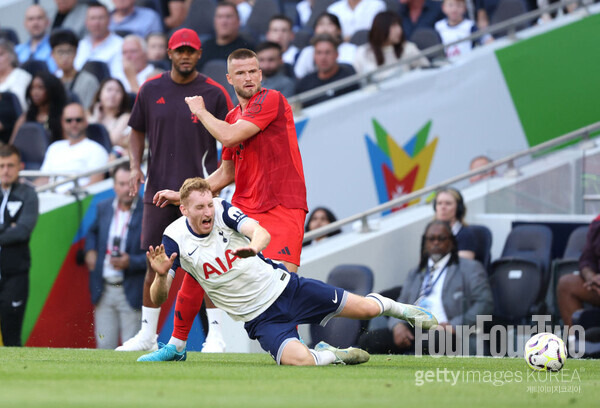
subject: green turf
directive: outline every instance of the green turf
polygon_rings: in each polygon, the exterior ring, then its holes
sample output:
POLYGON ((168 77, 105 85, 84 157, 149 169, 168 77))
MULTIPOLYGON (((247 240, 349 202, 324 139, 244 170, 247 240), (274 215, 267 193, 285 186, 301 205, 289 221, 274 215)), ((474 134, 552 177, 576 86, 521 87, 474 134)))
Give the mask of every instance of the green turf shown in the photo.
POLYGON ((565 406, 588 407, 597 406, 600 399, 600 362, 591 360, 569 360, 562 372, 552 377, 532 375, 522 359, 408 357, 404 356, 373 356, 368 363, 358 366, 299 367, 277 367, 267 354, 212 354, 189 353, 186 363, 136 363, 136 359, 141 353, 69 349, 0 348, 0 407, 243 407, 324 407, 470 407, 565 406), (432 381, 417 387, 416 376, 428 370, 432 381), (454 386, 451 374, 460 376, 454 386), (545 391, 545 387, 554 387, 554 393, 545 391), (572 390, 575 386, 579 392, 557 392, 572 390))

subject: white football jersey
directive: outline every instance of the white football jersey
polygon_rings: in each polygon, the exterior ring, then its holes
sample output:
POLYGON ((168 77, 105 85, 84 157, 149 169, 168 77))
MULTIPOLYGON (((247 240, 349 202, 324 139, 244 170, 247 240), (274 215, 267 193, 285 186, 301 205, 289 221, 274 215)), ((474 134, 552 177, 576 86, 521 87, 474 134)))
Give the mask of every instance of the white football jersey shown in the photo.
MULTIPOLYGON (((460 23, 455 26, 449 26, 447 18, 439 21, 434 25, 442 40, 443 44, 447 44, 461 39, 467 37, 477 30, 475 23, 471 20, 465 19, 460 23)), ((457 58, 462 55, 468 54, 472 49, 472 41, 465 41, 446 48, 446 54, 449 59, 457 58)))
POLYGON ((185 216, 179 218, 167 227, 163 236, 163 243, 168 257, 175 251, 178 255, 170 273, 174 275, 174 270, 179 266, 196 279, 216 306, 229 314, 234 320, 249 321, 261 314, 280 296, 289 281, 289 274, 280 263, 264 258, 262 254, 248 258, 239 258, 232 254, 233 249, 248 246, 249 239, 240 232, 241 226, 246 222, 256 222, 237 208, 220 198, 213 198, 215 213, 213 230, 206 235, 195 234, 190 227, 185 216))

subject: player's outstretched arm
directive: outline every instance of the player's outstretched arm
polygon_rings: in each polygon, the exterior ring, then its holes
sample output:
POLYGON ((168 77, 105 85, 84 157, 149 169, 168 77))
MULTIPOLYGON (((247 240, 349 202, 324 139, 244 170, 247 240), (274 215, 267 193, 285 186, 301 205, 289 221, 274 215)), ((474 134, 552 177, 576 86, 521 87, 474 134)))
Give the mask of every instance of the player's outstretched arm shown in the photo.
POLYGON ((191 97, 186 97, 185 100, 191 112, 195 114, 212 136, 220 142, 226 147, 232 147, 255 135, 261 130, 257 125, 245 120, 238 120, 235 124, 230 124, 215 117, 206 109, 202 96, 193 96, 191 97))
POLYGON ((150 289, 150 293, 152 302, 159 306, 166 300, 173 280, 172 276, 168 274, 177 256, 177 253, 172 253, 170 257, 167 256, 163 244, 159 246, 155 247, 150 246, 146 254, 150 266, 156 274, 150 289))
POLYGON ((266 248, 270 241, 270 235, 266 229, 262 227, 256 222, 253 219, 244 223, 241 228, 241 232, 251 240, 248 246, 238 248, 233 251, 234 255, 242 258, 246 258, 254 256, 266 248))

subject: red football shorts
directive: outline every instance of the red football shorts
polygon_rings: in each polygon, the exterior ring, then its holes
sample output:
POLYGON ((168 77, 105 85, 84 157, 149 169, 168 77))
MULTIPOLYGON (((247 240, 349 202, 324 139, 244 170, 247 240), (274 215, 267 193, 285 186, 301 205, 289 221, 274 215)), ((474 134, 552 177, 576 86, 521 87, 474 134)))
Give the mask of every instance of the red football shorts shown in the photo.
POLYGON ((289 262, 299 266, 302 247, 302 242, 304 235, 304 225, 306 216, 306 212, 302 209, 290 209, 279 205, 263 213, 252 213, 244 211, 245 214, 259 222, 259 224, 269 232, 271 236, 271 240, 266 249, 262 251, 264 256, 273 260, 289 262))

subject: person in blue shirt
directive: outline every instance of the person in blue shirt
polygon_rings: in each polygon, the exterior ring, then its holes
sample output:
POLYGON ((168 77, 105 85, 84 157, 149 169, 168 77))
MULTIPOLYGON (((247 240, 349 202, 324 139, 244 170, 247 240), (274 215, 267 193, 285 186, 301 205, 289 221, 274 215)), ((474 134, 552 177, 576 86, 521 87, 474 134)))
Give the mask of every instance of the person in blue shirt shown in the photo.
POLYGON ((50 72, 55 73, 57 66, 51 55, 51 47, 49 41, 49 36, 47 32, 50 22, 44 9, 38 5, 32 5, 26 10, 25 17, 24 26, 30 36, 29 41, 16 46, 15 51, 21 64, 29 60, 38 60, 45 61, 50 72))

